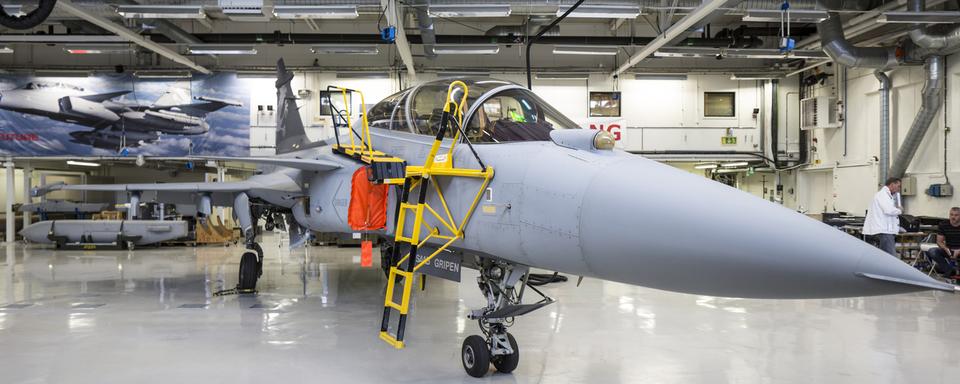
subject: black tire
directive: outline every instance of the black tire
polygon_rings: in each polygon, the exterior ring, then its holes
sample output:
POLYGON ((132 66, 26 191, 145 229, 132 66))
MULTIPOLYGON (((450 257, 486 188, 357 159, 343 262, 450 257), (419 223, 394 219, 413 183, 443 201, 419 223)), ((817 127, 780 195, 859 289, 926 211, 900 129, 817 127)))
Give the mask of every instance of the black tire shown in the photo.
POLYGON ((243 253, 240 261, 239 274, 238 289, 243 290, 252 290, 256 288, 259 273, 258 258, 256 253, 252 251, 247 251, 243 253))
POLYGON ((518 345, 513 335, 507 332, 507 335, 510 345, 514 352, 513 354, 507 355, 500 355, 492 357, 492 363, 499 373, 511 373, 517 368, 519 361, 519 350, 518 345))
POLYGON ((489 372, 490 364, 490 352, 485 339, 477 335, 470 335, 463 342, 461 355, 463 366, 468 375, 476 378, 480 378, 484 376, 489 372))

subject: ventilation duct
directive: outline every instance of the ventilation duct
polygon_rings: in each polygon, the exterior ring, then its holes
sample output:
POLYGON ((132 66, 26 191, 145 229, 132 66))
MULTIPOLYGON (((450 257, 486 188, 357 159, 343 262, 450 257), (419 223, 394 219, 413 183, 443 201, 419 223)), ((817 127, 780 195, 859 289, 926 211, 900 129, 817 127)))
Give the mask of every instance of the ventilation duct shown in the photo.
POLYGON ((943 65, 943 56, 934 55, 926 58, 924 66, 926 73, 926 81, 922 91, 921 100, 921 107, 913 122, 909 131, 897 154, 889 172, 889 177, 903 177, 930 125, 941 107, 944 85, 945 69, 943 65))
MULTIPOLYGON (((919 24, 914 24, 909 31, 909 36, 913 43, 919 47, 940 54, 948 54, 953 50, 960 47, 960 26, 956 26, 944 33, 934 33, 928 32, 926 26, 919 24)), ((925 0, 908 0, 907 8, 911 12, 921 12, 925 11, 925 0)))
POLYGON ((416 16, 422 42, 422 46, 424 55, 429 58, 435 58, 436 56, 433 48, 436 43, 436 36, 433 21, 428 12, 426 7, 416 7, 416 16))
POLYGON ((818 24, 818 32, 821 38, 821 46, 823 50, 836 63, 853 68, 869 68, 884 69, 898 65, 898 60, 895 47, 858 47, 850 43, 844 36, 841 18, 837 12, 829 12, 829 17, 818 24))
POLYGON ((883 72, 878 70, 874 73, 880 84, 880 145, 879 168, 879 173, 878 177, 880 182, 884 182, 888 178, 888 174, 890 157, 890 98, 891 82, 889 77, 883 72))

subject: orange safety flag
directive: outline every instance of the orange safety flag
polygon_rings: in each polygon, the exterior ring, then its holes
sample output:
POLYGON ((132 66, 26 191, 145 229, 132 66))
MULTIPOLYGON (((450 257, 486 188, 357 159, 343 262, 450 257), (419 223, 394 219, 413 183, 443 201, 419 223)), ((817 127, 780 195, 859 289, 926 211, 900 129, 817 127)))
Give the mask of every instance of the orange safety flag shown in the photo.
POLYGON ((386 216, 388 189, 388 185, 377 185, 370 182, 367 175, 368 167, 361 167, 353 174, 352 181, 351 196, 348 213, 348 222, 351 228, 358 231, 373 230, 377 230, 385 228, 386 224, 386 216))
POLYGON ((372 267, 373 263, 372 262, 372 241, 368 240, 361 241, 361 257, 360 261, 361 267, 372 267))

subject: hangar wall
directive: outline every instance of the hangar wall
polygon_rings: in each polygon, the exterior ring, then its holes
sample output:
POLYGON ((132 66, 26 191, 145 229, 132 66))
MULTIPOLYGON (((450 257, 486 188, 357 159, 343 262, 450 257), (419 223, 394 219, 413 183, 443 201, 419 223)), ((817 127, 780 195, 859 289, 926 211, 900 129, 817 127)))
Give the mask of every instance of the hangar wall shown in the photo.
MULTIPOLYGON (((820 160, 818 164, 800 172, 798 186, 808 194, 798 202, 811 212, 842 211, 862 215, 867 208, 872 197, 881 182, 878 178, 879 134, 879 83, 870 70, 849 70, 847 87, 848 105, 846 140, 842 128, 813 130, 817 150, 812 156, 813 161, 820 160)), ((945 217, 949 207, 959 205, 956 197, 930 197, 923 192, 930 184, 947 182, 945 176, 953 180, 960 180, 960 160, 956 153, 960 148, 960 140, 954 132, 946 133, 944 127, 957 127, 960 101, 957 96, 960 91, 957 80, 960 73, 960 56, 952 55, 947 58, 947 76, 946 101, 927 133, 907 171, 907 175, 916 177, 917 195, 904 197, 905 212, 914 215, 927 215, 945 217)), ((891 158, 896 154, 920 106, 920 96, 924 81, 924 72, 921 66, 903 66, 889 72, 892 84, 891 97, 891 158)), ((815 90, 815 95, 827 95, 837 91, 830 82, 815 90)))
MULTIPOLYGON (((759 82, 730 80, 730 76, 717 74, 689 75, 686 80, 644 80, 628 79, 614 80, 603 74, 592 74, 585 80, 534 80, 533 90, 548 102, 583 127, 593 127, 611 130, 620 136, 619 146, 627 151, 699 150, 758 151, 760 147, 763 114, 754 116, 753 109, 765 110, 759 82), (703 91, 736 92, 736 116, 731 118, 703 117, 703 91), (589 95, 590 91, 620 91, 622 99, 621 117, 589 117, 589 95), (738 137, 736 145, 721 145, 721 137, 729 133, 738 137)), ((319 115, 319 91, 333 84, 363 90, 369 105, 401 89, 396 77, 376 79, 360 79, 338 78, 335 73, 321 72, 299 72, 294 80, 295 88, 312 90, 311 96, 302 100, 301 114, 305 124, 314 126, 311 133, 315 138, 330 137, 332 130, 322 130, 323 120, 319 115)), ((273 146, 275 124, 273 112, 259 106, 274 105, 276 98, 272 79, 259 79, 251 85, 251 147, 260 153, 269 153, 269 147, 273 146)), ((491 77, 525 84, 525 74, 492 74, 491 77)), ((425 81, 436 78, 436 74, 420 74, 418 80, 425 81)), ((353 100, 355 111, 359 106, 359 100, 353 100)), ((781 108, 782 117, 787 115, 786 108, 781 108)))

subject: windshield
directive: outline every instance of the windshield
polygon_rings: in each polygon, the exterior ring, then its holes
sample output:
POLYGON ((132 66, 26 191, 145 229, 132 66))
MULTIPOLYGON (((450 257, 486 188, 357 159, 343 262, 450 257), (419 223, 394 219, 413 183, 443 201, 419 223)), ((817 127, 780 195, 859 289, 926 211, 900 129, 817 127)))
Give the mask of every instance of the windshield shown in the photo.
POLYGON ((546 141, 550 140, 549 132, 555 129, 569 129, 579 127, 529 90, 516 88, 500 92, 484 100, 482 104, 475 112, 466 125, 467 136, 472 142, 485 143, 495 143, 517 141, 546 141))

